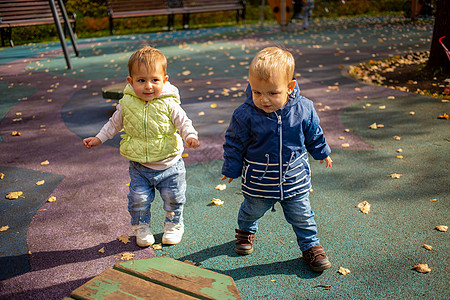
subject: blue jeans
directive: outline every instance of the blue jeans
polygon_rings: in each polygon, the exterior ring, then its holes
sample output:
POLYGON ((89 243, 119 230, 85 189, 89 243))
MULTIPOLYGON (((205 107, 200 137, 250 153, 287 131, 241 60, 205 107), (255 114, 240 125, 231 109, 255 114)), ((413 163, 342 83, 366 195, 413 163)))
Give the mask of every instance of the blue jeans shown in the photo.
MULTIPOLYGON (((286 221, 291 224, 297 237, 297 241, 301 251, 304 251, 316 245, 320 245, 319 240, 316 236, 317 234, 317 227, 314 218, 314 213, 311 208, 309 198, 309 192, 280 201, 286 221)), ((244 200, 241 205, 238 216, 238 223, 239 229, 253 233, 256 233, 258 228, 257 221, 275 204, 276 200, 260 198, 254 198, 244 194, 244 200)))
POLYGON ((182 216, 185 199, 186 184, 185 177, 186 172, 184 162, 181 158, 177 163, 165 170, 156 170, 148 168, 139 163, 131 161, 129 168, 130 182, 128 198, 128 209, 131 216, 131 225, 146 224, 150 225, 151 217, 151 205, 155 197, 155 188, 159 191, 164 203, 163 207, 166 212, 174 212, 171 214, 166 214, 165 223, 183 224, 183 216, 182 216))

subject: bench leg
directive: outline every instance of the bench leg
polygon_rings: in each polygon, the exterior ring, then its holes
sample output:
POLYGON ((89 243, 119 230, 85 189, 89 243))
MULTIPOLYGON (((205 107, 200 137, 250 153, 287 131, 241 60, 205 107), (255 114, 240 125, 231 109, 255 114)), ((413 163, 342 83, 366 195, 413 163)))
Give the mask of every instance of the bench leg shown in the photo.
POLYGON ((190 14, 183 14, 183 27, 184 29, 188 29, 189 27, 189 18, 190 14))
POLYGON ((8 40, 11 47, 14 47, 14 44, 12 40, 12 28, 1 28, 1 34, 2 46, 5 46, 5 41, 8 40))
POLYGON ((169 14, 168 17, 168 29, 169 31, 173 31, 174 29, 174 16, 173 14, 169 14))
POLYGON ((111 35, 114 35, 114 30, 113 19, 111 15, 109 17, 109 27, 111 35))

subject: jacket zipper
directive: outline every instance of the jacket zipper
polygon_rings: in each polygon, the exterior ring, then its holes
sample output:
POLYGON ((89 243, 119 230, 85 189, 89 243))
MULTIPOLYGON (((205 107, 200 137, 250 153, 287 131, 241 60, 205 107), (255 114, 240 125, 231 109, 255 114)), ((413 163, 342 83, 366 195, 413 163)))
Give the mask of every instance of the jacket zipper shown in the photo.
POLYGON ((282 167, 282 144, 283 140, 282 133, 282 124, 281 115, 279 115, 275 112, 276 115, 278 120, 277 125, 277 129, 279 133, 279 139, 280 143, 279 148, 279 157, 280 157, 279 161, 279 165, 280 171, 279 169, 280 183, 280 201, 283 200, 283 194, 282 167))
POLYGON ((144 111, 144 133, 145 153, 146 161, 148 161, 148 150, 147 148, 149 143, 147 141, 147 117, 148 105, 149 107, 148 101, 145 102, 144 111))

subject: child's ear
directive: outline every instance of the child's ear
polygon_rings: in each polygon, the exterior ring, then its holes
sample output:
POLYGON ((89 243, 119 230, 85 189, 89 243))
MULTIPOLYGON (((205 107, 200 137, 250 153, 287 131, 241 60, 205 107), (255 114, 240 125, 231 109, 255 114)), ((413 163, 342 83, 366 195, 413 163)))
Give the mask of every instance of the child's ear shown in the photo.
POLYGON ((291 94, 294 89, 296 84, 296 80, 292 79, 294 80, 291 80, 288 84, 288 93, 291 94))
POLYGON ((127 76, 127 81, 131 86, 132 84, 132 77, 131 76, 127 76))

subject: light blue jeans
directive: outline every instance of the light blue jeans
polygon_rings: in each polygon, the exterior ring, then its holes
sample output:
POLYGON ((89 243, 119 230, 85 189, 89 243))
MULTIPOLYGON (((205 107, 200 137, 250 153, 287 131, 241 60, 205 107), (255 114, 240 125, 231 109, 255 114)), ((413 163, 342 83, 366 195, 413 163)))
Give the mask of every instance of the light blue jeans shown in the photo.
POLYGON ((155 197, 155 188, 159 191, 164 203, 163 207, 166 212, 173 212, 173 214, 166 214, 165 223, 183 224, 183 211, 185 200, 186 183, 185 176, 186 172, 184 162, 181 158, 176 164, 164 170, 156 170, 148 168, 139 163, 131 161, 129 167, 130 183, 128 197, 128 209, 131 216, 131 225, 146 224, 150 225, 151 217, 151 205, 155 197))
MULTIPOLYGON (((312 247, 320 244, 319 239, 316 237, 317 233, 317 227, 314 218, 314 213, 311 208, 309 198, 309 192, 280 201, 286 221, 291 224, 297 237, 297 241, 301 251, 304 251, 312 247)), ((238 216, 238 223, 239 229, 253 233, 257 233, 258 227, 257 222, 268 210, 272 208, 276 201, 262 198, 256 198, 244 195, 244 200, 241 205, 238 216)))

